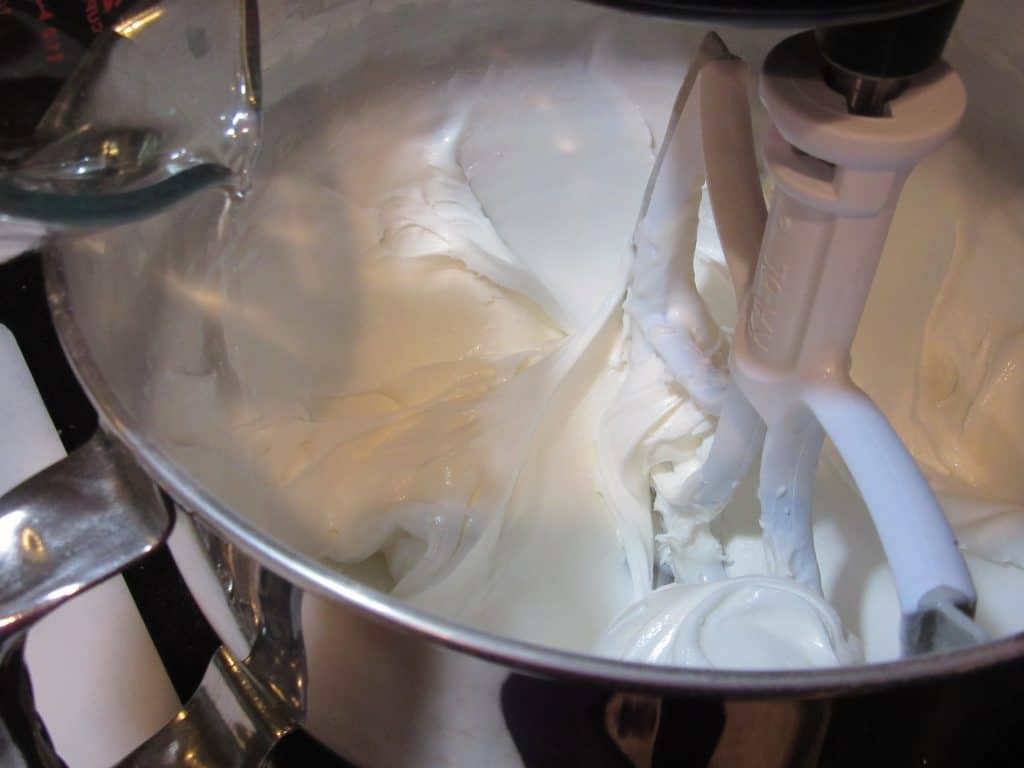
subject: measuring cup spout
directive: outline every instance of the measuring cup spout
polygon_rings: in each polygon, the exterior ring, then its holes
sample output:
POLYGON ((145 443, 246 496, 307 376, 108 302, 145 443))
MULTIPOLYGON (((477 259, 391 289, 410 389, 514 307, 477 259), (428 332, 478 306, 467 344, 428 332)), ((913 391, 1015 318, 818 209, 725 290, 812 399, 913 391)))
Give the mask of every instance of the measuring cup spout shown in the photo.
MULTIPOLYGON (((144 0, 133 4, 81 52, 75 67, 28 138, 0 146, 0 227, 31 235, 55 231, 110 226, 155 214, 197 191, 217 184, 237 194, 248 188, 248 175, 259 146, 261 97, 257 0, 209 3, 204 0, 144 0)), ((58 37, 60 18, 46 19, 58 37)))

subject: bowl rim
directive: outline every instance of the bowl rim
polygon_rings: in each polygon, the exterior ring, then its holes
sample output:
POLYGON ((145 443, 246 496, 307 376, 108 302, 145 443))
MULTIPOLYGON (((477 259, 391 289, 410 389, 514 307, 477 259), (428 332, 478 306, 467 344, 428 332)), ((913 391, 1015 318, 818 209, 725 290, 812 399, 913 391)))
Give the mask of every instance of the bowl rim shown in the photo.
POLYGON ((183 509, 198 516, 257 561, 298 586, 360 610, 365 615, 396 630, 419 636, 424 640, 519 671, 549 677, 584 681, 619 689, 692 696, 726 696, 731 698, 822 697, 842 692, 859 692, 962 675, 1024 657, 1024 632, 965 649, 898 660, 832 668, 757 671, 666 667, 611 659, 547 647, 480 631, 408 606, 402 600, 355 581, 309 555, 291 549, 255 527, 193 480, 187 471, 148 437, 108 384, 77 322, 63 264, 68 256, 57 239, 44 248, 43 261, 47 298, 59 341, 75 375, 98 414, 101 428, 124 446, 144 470, 183 509))

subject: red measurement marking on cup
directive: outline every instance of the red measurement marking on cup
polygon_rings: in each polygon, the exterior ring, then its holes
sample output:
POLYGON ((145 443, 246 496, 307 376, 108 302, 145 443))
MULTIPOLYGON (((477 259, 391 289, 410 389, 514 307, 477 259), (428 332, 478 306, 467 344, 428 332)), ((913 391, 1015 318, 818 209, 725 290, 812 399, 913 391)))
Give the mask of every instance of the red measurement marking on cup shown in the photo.
POLYGON ((64 61, 65 56, 59 31, 50 24, 56 17, 47 5, 46 0, 34 0, 37 11, 37 19, 43 26, 41 32, 41 41, 44 48, 46 60, 51 63, 60 63, 64 61))
POLYGON ((104 30, 104 26, 99 5, 99 0, 87 0, 85 8, 85 15, 91 31, 95 34, 99 34, 104 30))
POLYGON ((34 0, 38 11, 38 20, 41 22, 46 22, 51 20, 55 17, 52 11, 49 10, 46 3, 46 0, 34 0))
POLYGON ((85 0, 85 15, 91 31, 96 35, 104 31, 107 25, 104 18, 119 11, 124 0, 85 0))

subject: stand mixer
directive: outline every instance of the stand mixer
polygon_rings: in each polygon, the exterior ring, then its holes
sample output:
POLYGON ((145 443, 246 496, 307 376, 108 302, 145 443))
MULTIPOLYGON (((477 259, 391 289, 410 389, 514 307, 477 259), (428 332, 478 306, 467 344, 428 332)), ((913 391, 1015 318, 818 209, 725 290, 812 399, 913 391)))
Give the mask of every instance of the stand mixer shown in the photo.
MULTIPOLYGON (((808 490, 825 431, 832 436, 871 507, 898 579, 906 622, 905 647, 909 653, 967 644, 981 638, 969 620, 974 594, 953 538, 916 466, 878 411, 845 377, 849 347, 901 184, 913 164, 952 133, 963 109, 963 91, 953 74, 933 62, 908 74, 892 69, 866 75, 844 59, 820 68, 819 55, 828 39, 845 40, 842 28, 827 28, 814 43, 807 35, 783 43, 768 60, 760 90, 775 127, 764 146, 775 187, 771 213, 765 207, 753 145, 743 68, 714 37, 708 39, 682 90, 637 230, 638 259, 664 257, 663 279, 641 285, 634 276, 629 310, 644 333, 672 365, 673 372, 720 421, 711 458, 686 490, 709 519, 720 510, 764 443, 761 492, 764 525, 775 571, 815 588, 818 571, 808 535, 810 512, 808 490), (744 319, 732 344, 730 376, 704 362, 725 348, 711 325, 705 334, 691 332, 703 322, 701 298, 687 277, 684 231, 663 231, 659 218, 690 207, 706 181, 744 319), (644 289, 650 289, 649 313, 641 313, 644 289)), ((789 5, 790 20, 808 27, 839 18, 789 5)), ((665 564, 659 578, 694 578, 665 564)), ((638 668, 636 675, 675 674, 678 670, 638 668)), ((936 657, 906 661, 911 669, 925 669, 936 657)), ((762 22, 787 9, 784 3, 773 3, 762 22)), ((698 578, 716 578, 713 557, 698 578)), ((732 678, 708 674, 708 686, 732 678)), ((664 11, 675 4, 646 4, 664 11)), ((681 10, 699 11, 699 2, 681 10)), ((853 15, 842 20, 876 18, 853 15)))
MULTIPOLYGON (((774 184, 771 206, 765 210, 746 94, 745 68, 713 34, 702 45, 683 84, 647 192, 636 233, 636 262, 627 310, 682 386, 720 423, 707 462, 687 483, 683 492, 699 526, 708 529, 760 453, 761 520, 770 572, 822 592, 811 535, 813 480, 826 432, 842 456, 871 512, 896 579, 903 617, 904 651, 909 654, 979 642, 984 635, 972 621, 976 594, 950 528, 926 480, 880 410, 848 379, 849 352, 903 183, 915 165, 954 133, 966 105, 963 84, 939 58, 962 0, 813 1, 599 0, 604 5, 714 23, 815 27, 778 45, 765 60, 759 93, 773 125, 762 142, 766 168, 774 184), (725 345, 694 283, 692 260, 699 199, 705 180, 742 319, 733 338, 727 372, 711 360, 725 345)), ((130 80, 88 81, 88 72, 151 45, 160 47, 160 15, 143 3, 133 21, 114 28, 133 46, 99 45, 65 87, 35 133, 41 144, 0 171, 0 214, 20 248, 46 230, 113 224, 149 215, 210 184, 241 184, 258 135, 259 83, 251 20, 239 33, 233 15, 206 8, 231 44, 215 64, 230 75, 219 87, 188 88, 188 109, 168 105, 152 87, 139 122, 150 109, 161 130, 132 150, 130 138, 94 130, 95 110, 120 104, 130 80), (89 110, 79 110, 77 92, 87 84, 98 94, 89 110)), ((654 582, 699 582, 722 578, 721 553, 711 546, 685 574, 663 555, 654 582)))
MULTIPOLYGON (((956 74, 938 59, 961 2, 831 3, 607 2, 635 10, 734 23, 798 22, 828 25, 783 41, 766 57, 758 92, 772 122, 762 150, 774 190, 767 213, 761 193, 742 66, 713 34, 703 44, 681 89, 648 189, 636 234, 637 259, 627 309, 676 378, 704 409, 719 415, 718 429, 707 460, 683 490, 700 526, 707 527, 723 509, 759 454, 761 523, 770 573, 794 579, 820 595, 821 583, 811 534, 813 485, 825 434, 832 440, 866 502, 895 577, 903 618, 902 641, 905 655, 980 643, 986 636, 972 620, 976 598, 972 581, 940 506, 914 459, 877 406, 849 378, 849 354, 903 183, 916 164, 952 136, 967 106, 964 88, 956 74), (695 286, 692 263, 698 203, 705 178, 740 312, 726 374, 711 361, 723 342, 695 286), (686 210, 683 225, 672 224, 686 210)), ((720 551, 706 552, 701 567, 682 569, 663 553, 654 583, 712 581, 723 577, 720 551)))

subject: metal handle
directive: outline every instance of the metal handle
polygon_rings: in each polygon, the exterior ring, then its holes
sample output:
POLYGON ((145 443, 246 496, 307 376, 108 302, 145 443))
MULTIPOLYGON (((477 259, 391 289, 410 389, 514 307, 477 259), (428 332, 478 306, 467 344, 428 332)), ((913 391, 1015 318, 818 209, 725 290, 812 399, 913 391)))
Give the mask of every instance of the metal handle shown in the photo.
POLYGON ((99 432, 86 445, 0 498, 0 667, 6 690, 17 690, 17 697, 5 697, 0 725, 0 764, 7 766, 42 766, 61 765, 34 711, 29 681, 22 657, 25 634, 31 625, 67 600, 111 577, 163 544, 173 524, 173 512, 160 493, 121 447, 99 432))
MULTIPOLYGON (((122 447, 99 431, 86 445, 0 498, 0 692, 0 764, 6 768, 47 768, 63 766, 35 710, 28 672, 22 656, 27 629, 59 605, 118 573, 163 545, 174 523, 173 508, 122 447)), ((290 584, 237 553, 235 566, 251 568, 257 587, 254 599, 255 640, 250 656, 240 663, 223 647, 216 653, 197 693, 168 725, 119 764, 126 766, 259 766, 274 744, 299 721, 305 707, 305 668, 299 616, 301 593, 290 584)))
POLYGON ((68 457, 23 483, 0 499, 0 643, 5 645, 58 605, 119 572, 164 542, 173 524, 173 513, 149 478, 135 464, 126 451, 100 432, 68 457))
POLYGON ((256 580, 257 588, 250 607, 254 615, 257 635, 248 658, 240 663, 225 646, 216 652, 197 691, 179 713, 159 732, 118 764, 120 768, 169 768, 174 765, 195 768, 244 768, 260 766, 279 739, 291 731, 304 715, 306 690, 305 663, 301 631, 301 591, 240 553, 234 552, 235 568, 245 570, 256 580))

